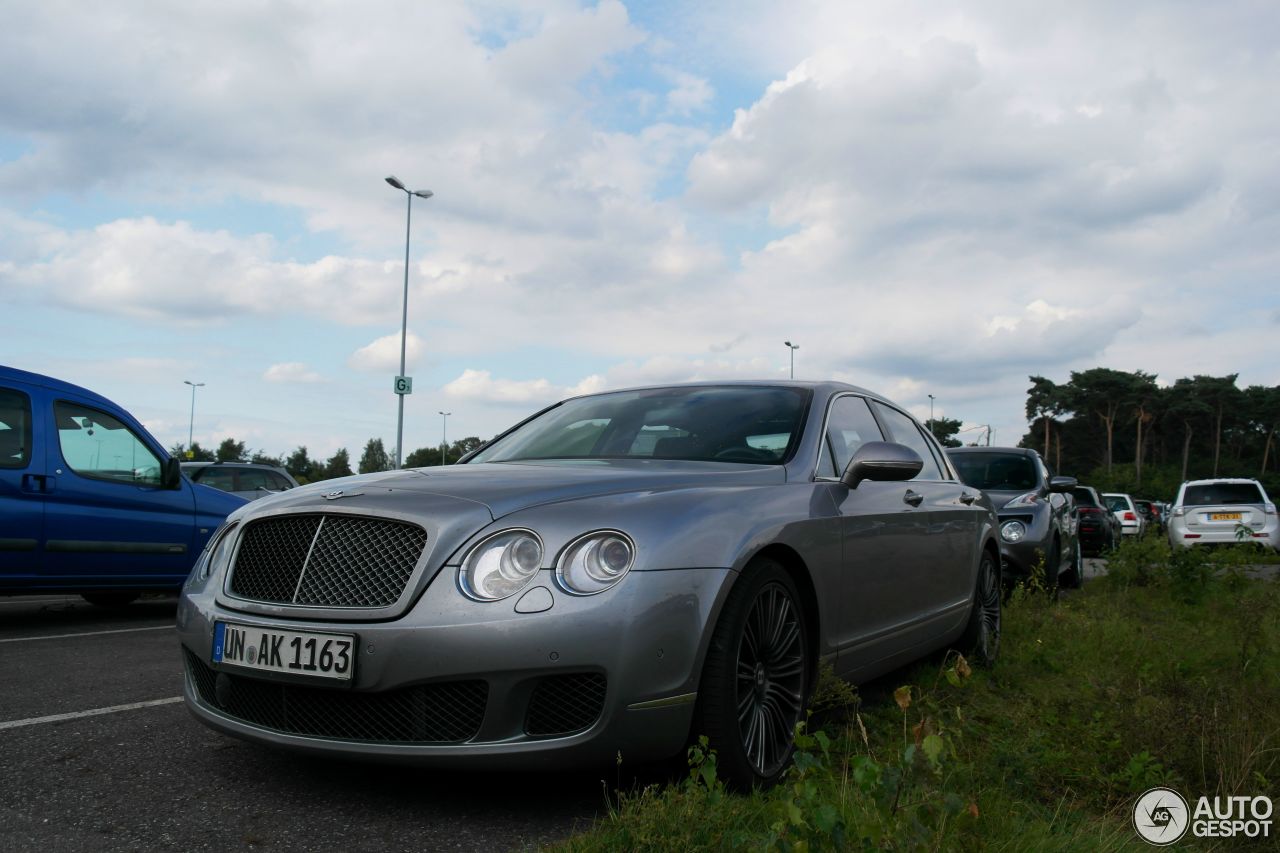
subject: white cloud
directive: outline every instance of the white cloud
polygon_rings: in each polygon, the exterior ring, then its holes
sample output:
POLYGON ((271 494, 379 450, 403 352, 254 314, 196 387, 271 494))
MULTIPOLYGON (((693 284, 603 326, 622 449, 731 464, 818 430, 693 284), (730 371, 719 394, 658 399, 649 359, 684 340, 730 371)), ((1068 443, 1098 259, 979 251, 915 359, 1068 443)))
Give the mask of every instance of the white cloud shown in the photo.
MULTIPOLYGON (((381 337, 355 351, 348 359, 348 366, 356 370, 377 373, 398 373, 400 365, 401 335, 397 333, 381 337)), ((423 341, 415 334, 410 331, 404 339, 406 370, 415 368, 424 351, 423 341)))
POLYGON ((443 390, 446 395, 458 400, 505 404, 518 404, 532 407, 545 405, 566 397, 598 392, 604 389, 606 384, 603 377, 596 375, 588 376, 574 386, 566 387, 556 386, 544 378, 525 380, 495 379, 488 370, 465 369, 460 376, 445 385, 443 390))
POLYGON ((303 362, 285 362, 271 365, 263 374, 262 379, 267 382, 286 383, 294 383, 299 382, 310 383, 319 382, 322 378, 319 373, 312 370, 303 362))
POLYGON ((706 108, 714 96, 714 88, 707 79, 676 69, 664 69, 664 76, 675 85, 666 93, 666 104, 668 112, 680 116, 688 116, 706 108))

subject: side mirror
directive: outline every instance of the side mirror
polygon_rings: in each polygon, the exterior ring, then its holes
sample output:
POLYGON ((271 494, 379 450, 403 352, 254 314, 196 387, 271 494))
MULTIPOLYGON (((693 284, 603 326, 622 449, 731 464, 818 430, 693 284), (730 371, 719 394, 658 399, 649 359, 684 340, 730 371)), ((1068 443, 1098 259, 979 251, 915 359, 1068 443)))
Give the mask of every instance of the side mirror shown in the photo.
POLYGON ((1050 491, 1054 493, 1067 493, 1078 487, 1078 482, 1077 478, 1065 476, 1056 476, 1051 478, 1049 485, 1050 491))
POLYGON ((923 469, 923 460, 915 451, 905 445, 888 442, 874 441, 863 444, 854 454, 839 480, 851 489, 855 489, 862 480, 885 481, 902 481, 912 479, 923 469))
POLYGON ((164 462, 162 472, 161 483, 162 489, 173 490, 181 489, 181 471, 180 462, 177 458, 171 457, 164 462))

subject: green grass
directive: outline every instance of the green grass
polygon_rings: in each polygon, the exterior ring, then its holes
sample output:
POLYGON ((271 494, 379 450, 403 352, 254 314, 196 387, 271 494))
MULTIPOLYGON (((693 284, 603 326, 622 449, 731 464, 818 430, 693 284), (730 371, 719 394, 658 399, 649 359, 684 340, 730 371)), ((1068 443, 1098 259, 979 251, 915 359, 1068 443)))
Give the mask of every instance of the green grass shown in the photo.
MULTIPOLYGON (((867 686, 859 697, 828 678, 819 690, 830 710, 811 719, 812 735, 801 733, 796 768, 773 791, 735 796, 714 778, 714 759, 695 746, 687 779, 611 795, 608 812, 592 829, 561 844, 564 850, 770 849, 1023 850, 1147 850, 1129 824, 1134 797, 1153 785, 1166 784, 1188 796, 1259 794, 1280 798, 1280 582, 1248 579, 1235 569, 1247 558, 1220 551, 1205 565, 1200 555, 1180 561, 1157 543, 1132 543, 1112 559, 1112 574, 1053 604, 1040 595, 1018 595, 1006 606, 1001 662, 991 671, 973 671, 956 655, 935 659, 867 686)), ((1187 835, 1179 848, 1214 849, 1187 835)))

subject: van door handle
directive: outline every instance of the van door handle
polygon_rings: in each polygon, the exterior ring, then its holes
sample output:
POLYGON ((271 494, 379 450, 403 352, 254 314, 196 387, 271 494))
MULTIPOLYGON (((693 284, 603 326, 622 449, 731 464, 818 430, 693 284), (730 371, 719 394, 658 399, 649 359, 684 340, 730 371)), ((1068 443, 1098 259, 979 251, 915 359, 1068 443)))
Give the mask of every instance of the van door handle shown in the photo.
POLYGON ((38 474, 24 474, 22 480, 22 487, 24 491, 31 492, 47 493, 53 491, 53 483, 56 479, 50 475, 38 474))
POLYGON ((918 507, 922 503, 924 496, 909 489, 908 489, 903 498, 906 503, 914 507, 918 507))
POLYGON ((959 498, 961 502, 967 505, 972 505, 977 498, 976 494, 966 492, 962 492, 959 498))

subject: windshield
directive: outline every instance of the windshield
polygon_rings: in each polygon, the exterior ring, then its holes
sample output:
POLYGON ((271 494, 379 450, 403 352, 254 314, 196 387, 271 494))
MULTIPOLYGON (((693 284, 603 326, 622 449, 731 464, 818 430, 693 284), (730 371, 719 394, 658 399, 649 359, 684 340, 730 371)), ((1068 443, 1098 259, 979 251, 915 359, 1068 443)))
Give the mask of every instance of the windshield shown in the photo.
POLYGON ((545 412, 490 445, 467 461, 473 463, 550 459, 615 459, 624 458, 691 460, 780 465, 798 439, 810 393, 807 389, 751 386, 713 387, 703 386, 619 392, 569 400, 545 412))
POLYGON ((1129 499, 1123 495, 1106 495, 1105 498, 1108 509, 1114 512, 1123 511, 1127 511, 1131 509, 1129 499))
POLYGON ((984 490, 1032 490, 1038 487, 1036 468, 1030 457, 1019 454, 984 453, 954 453, 949 457, 956 468, 961 480, 972 487, 984 490))
POLYGON ((1182 503, 1186 506, 1221 505, 1226 504, 1264 504, 1265 500, 1258 486, 1252 483, 1215 483, 1199 485, 1187 485, 1182 503))

